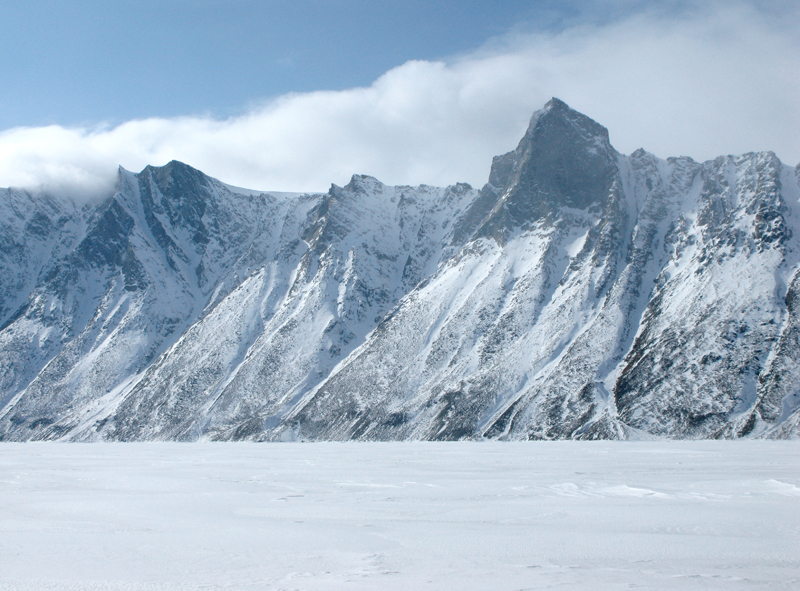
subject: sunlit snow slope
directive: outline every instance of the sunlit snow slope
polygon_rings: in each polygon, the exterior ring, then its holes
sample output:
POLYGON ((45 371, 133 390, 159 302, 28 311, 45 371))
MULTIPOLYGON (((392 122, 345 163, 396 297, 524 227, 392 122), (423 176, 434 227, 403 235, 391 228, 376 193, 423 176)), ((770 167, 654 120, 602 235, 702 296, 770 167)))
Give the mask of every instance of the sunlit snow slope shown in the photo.
POLYGON ((132 174, 121 169, 116 193, 98 205, 13 189, 0 191, 0 438, 93 440, 298 439, 469 439, 798 437, 800 415, 800 169, 787 167, 770 152, 723 157, 701 164, 687 158, 660 159, 641 150, 627 156, 615 152, 603 127, 554 98, 536 115, 516 150, 494 159, 489 182, 480 192, 468 187, 388 187, 364 175, 320 195, 260 194, 236 190, 178 162, 132 174))

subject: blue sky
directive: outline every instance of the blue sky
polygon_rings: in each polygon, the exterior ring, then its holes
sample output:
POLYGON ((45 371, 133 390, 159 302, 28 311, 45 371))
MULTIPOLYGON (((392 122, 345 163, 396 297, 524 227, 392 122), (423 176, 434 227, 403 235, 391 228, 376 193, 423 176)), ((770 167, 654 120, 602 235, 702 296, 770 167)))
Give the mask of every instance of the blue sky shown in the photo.
POLYGON ((14 90, 1 98, 0 130, 19 125, 80 124, 102 121, 119 122, 135 118, 209 113, 221 117, 239 114, 251 104, 287 93, 343 89, 368 85, 391 68, 413 59, 439 59, 477 48, 489 39, 519 28, 545 29, 559 26, 561 19, 578 17, 579 11, 565 3, 510 0, 502 2, 419 0, 380 2, 360 0, 284 0, 272 1, 228 0, 96 1, 31 0, 23 3, 4 3, 0 13, 2 23, 0 76, 14 90))
POLYGON ((651 2, 643 0, 452 2, 437 0, 422 2, 193 0, 83 1, 33 0, 0 6, 0 75, 5 85, 0 97, 0 186, 67 186, 104 191, 112 183, 118 164, 132 170, 178 158, 234 185, 277 190, 325 190, 330 183, 344 184, 352 173, 372 174, 387 183, 438 184, 466 181, 478 186, 485 182, 492 156, 514 148, 532 113, 554 95, 608 127, 613 145, 626 154, 641 146, 661 157, 686 154, 700 160, 727 153, 772 149, 788 164, 800 162, 800 32, 800 9, 795 1, 689 1, 651 2))

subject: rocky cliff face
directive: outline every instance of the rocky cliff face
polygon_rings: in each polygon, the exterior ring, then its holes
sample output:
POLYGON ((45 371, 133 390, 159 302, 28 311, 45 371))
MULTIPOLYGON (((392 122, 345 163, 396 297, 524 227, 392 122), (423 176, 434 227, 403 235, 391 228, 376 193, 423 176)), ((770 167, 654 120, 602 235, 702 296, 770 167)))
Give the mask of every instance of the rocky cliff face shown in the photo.
POLYGON ((241 193, 178 162, 134 174, 121 170, 116 192, 100 204, 83 205, 55 196, 8 189, 0 193, 0 438, 7 440, 50 439, 95 440, 465 439, 797 437, 800 421, 800 171, 782 164, 771 152, 723 157, 701 164, 686 158, 662 160, 641 150, 627 157, 613 150, 606 129, 555 99, 535 114, 517 150, 495 158, 486 187, 389 187, 361 175, 323 195, 278 195, 241 193))

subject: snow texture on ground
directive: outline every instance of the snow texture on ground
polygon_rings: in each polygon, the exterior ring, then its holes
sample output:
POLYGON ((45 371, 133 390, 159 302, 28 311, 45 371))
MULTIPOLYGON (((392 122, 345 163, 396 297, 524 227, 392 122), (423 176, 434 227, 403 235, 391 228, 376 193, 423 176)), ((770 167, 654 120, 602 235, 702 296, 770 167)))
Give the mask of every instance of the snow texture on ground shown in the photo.
POLYGON ((5 444, 0 447, 0 590, 229 590, 444 589, 462 590, 583 589, 800 589, 800 447, 794 442, 745 441, 703 442, 374 443, 196 444, 5 444))

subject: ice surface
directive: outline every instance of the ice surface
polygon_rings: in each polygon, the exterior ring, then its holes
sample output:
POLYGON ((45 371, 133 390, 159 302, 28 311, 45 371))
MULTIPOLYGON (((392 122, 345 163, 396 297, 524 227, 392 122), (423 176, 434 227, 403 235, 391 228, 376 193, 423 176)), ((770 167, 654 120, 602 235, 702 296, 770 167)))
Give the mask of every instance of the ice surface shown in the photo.
POLYGON ((211 589, 251 590, 422 589, 494 590, 549 589, 796 589, 800 587, 800 451, 796 442, 567 442, 523 443, 471 442, 448 443, 130 444, 3 444, 0 448, 0 590, 188 590, 211 589))

